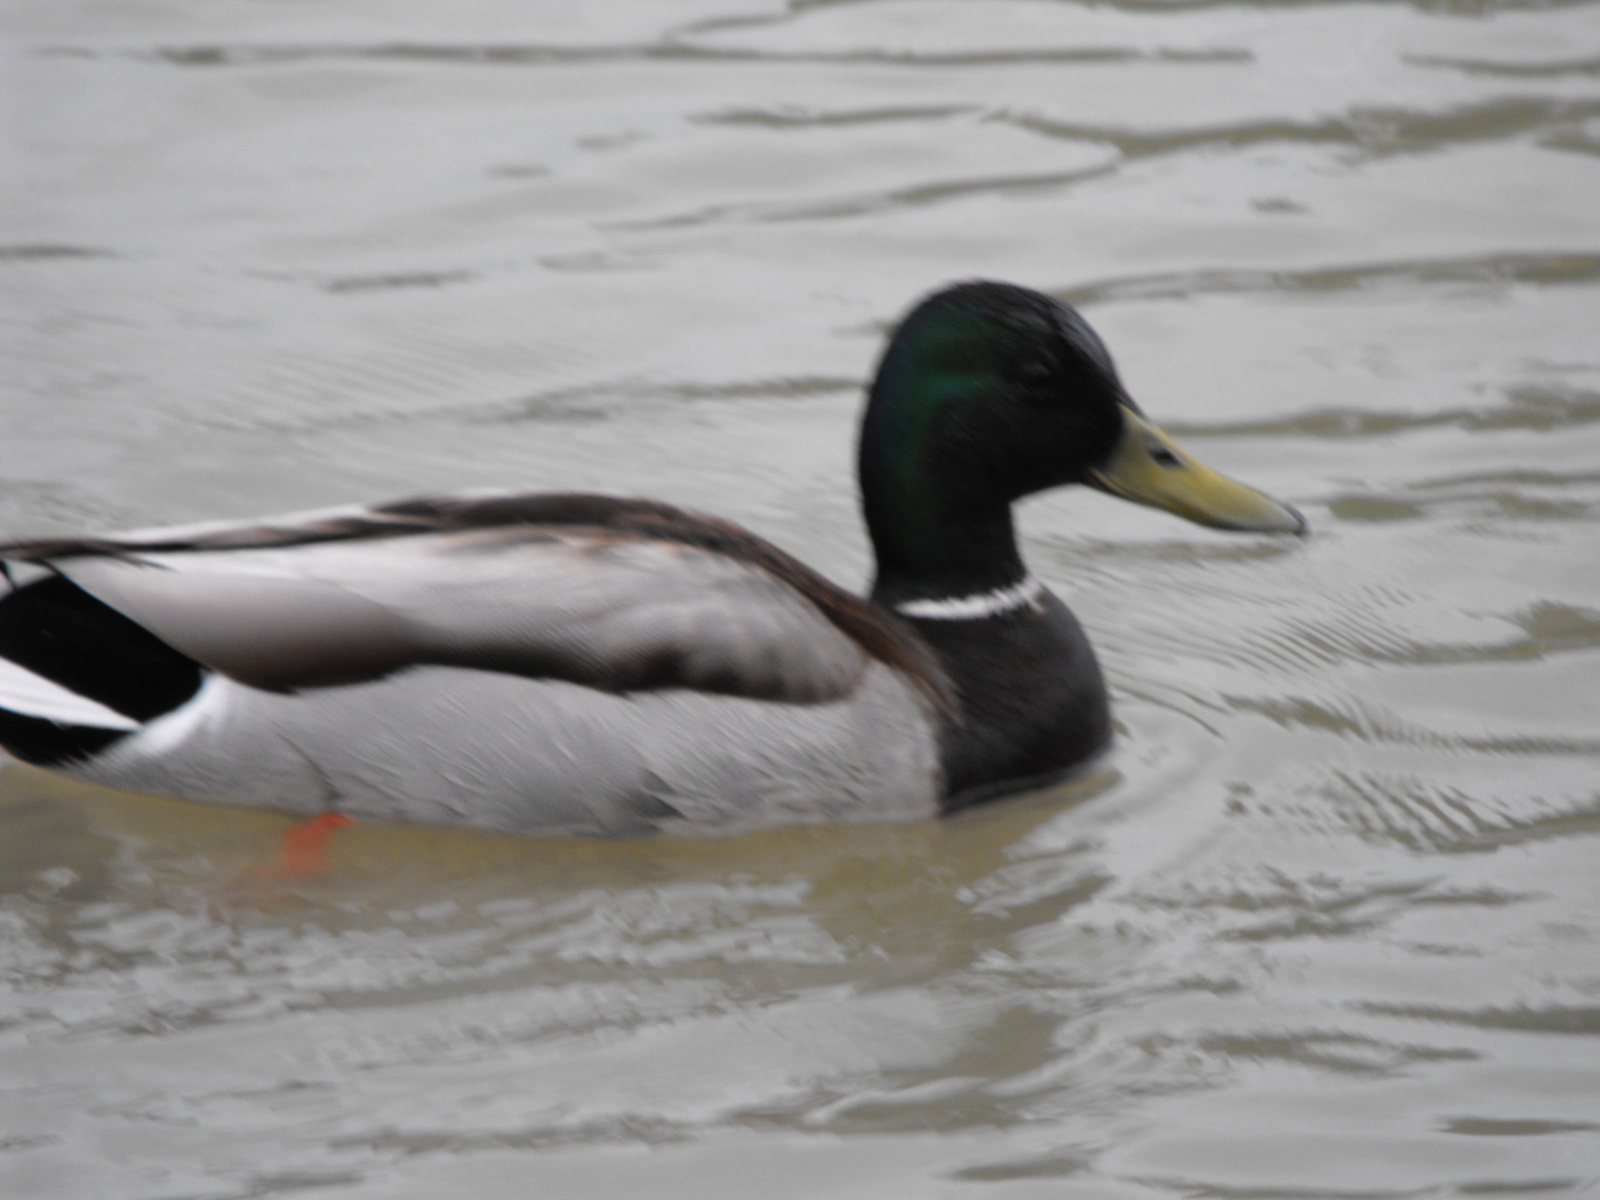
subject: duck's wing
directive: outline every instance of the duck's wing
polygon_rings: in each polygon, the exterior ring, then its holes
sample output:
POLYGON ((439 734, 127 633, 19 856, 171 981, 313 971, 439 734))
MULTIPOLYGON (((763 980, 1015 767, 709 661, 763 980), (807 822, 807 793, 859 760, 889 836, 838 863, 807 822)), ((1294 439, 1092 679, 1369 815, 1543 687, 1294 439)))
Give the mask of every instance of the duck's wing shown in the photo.
POLYGON ((560 679, 612 692, 678 687, 801 704, 840 698, 856 687, 869 657, 886 658, 879 643, 910 659, 922 652, 912 639, 858 601, 807 571, 801 587, 769 564, 716 543, 734 534, 793 567, 793 560, 743 530, 672 509, 603 497, 574 498, 621 506, 656 523, 594 522, 593 507, 577 506, 579 521, 550 521, 550 495, 414 502, 375 510, 347 510, 295 520, 150 532, 111 539, 0 544, 0 555, 42 563, 206 667, 254 687, 287 691, 372 680, 421 664, 462 666, 529 677, 560 679))
POLYGON ((168 553, 55 560, 53 569, 189 657, 242 683, 277 691, 368 681, 419 664, 462 666, 539 678, 555 678, 615 692, 672 687, 812 703, 848 694, 865 668, 866 653, 793 590, 750 565, 680 544, 531 528, 310 545, 286 550, 168 553))

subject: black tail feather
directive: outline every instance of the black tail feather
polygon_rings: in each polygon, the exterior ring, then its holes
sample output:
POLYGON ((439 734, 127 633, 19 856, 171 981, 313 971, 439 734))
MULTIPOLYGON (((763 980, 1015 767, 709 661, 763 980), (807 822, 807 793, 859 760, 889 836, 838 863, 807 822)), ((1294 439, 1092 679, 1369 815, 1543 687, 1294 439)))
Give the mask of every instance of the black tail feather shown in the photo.
MULTIPOLYGON (((172 710, 194 697, 202 682, 202 667, 135 623, 60 576, 52 576, 13 591, 0 600, 0 656, 142 723, 172 710)), ((46 719, 0 710, 0 746, 24 761, 43 766, 89 757, 126 734, 119 731, 62 724, 46 719)))

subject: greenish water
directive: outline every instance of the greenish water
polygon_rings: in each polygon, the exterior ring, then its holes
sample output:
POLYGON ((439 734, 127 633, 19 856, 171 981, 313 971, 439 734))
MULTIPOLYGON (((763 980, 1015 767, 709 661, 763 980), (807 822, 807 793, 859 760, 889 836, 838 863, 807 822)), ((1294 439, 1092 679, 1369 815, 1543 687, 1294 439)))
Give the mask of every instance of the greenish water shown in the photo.
POLYGON ((1136 399, 1202 459, 1302 508, 1315 530, 1305 543, 1223 536, 1092 494, 1052 494, 1024 506, 1027 557, 1084 621, 1112 682, 1121 740, 1088 779, 941 823, 600 844, 363 825, 337 833, 325 876, 269 886, 250 872, 274 855, 285 819, 91 791, 13 765, 0 779, 0 1192, 38 1198, 582 1196, 1311 1198, 1593 1194, 1600 1179, 1600 11, 1593 4, 1075 4, 1047 0, 545 4, 226 0, 105 5, 1 4, 0 531, 18 533, 126 527, 498 484, 633 491, 732 516, 853 587, 869 569, 850 477, 856 410, 884 330, 919 295, 956 277, 1008 278, 1072 299, 1106 338, 1136 399))

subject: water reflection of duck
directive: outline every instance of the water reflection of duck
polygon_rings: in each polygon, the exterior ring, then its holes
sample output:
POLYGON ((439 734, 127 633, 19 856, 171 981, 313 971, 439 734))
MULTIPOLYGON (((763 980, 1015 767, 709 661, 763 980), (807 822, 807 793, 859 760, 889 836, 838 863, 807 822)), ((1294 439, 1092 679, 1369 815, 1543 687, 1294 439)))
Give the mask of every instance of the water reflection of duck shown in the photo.
POLYGON ((892 337, 871 390, 858 449, 863 506, 878 565, 870 601, 847 593, 744 528, 654 502, 586 494, 500 494, 416 500, 357 510, 103 538, 17 540, 1 545, 11 589, 0 605, 0 743, 21 759, 112 786, 199 799, 525 831, 633 832, 664 825, 896 818, 945 812, 1061 775, 1102 750, 1111 734, 1106 690, 1089 644, 1068 608, 1026 572, 1013 535, 1012 502, 1041 489, 1080 482, 1223 529, 1303 533, 1299 513, 1198 465, 1144 419, 1122 388, 1103 344, 1077 313, 1034 291, 987 282, 957 285, 920 303, 892 337))

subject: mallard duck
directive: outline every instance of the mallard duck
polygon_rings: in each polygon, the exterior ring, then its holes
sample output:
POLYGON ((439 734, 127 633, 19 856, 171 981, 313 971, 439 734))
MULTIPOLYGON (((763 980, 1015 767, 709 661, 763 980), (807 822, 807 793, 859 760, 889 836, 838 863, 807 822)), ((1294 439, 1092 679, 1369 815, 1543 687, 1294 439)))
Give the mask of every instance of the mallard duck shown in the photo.
POLYGON ((1073 308, 1016 285, 971 281, 923 299, 892 334, 871 387, 859 437, 860 496, 878 567, 869 600, 847 592, 743 527, 657 502, 598 494, 502 493, 415 499, 365 508, 102 537, 0 542, 7 591, 0 603, 0 744, 20 759, 113 788, 294 811, 534 832, 636 833, 659 828, 725 828, 794 821, 903 819, 933 816, 1060 778, 1104 750, 1112 735, 1106 684, 1073 613, 1024 567, 1013 528, 1012 503, 1042 489, 1081 483, 1221 529, 1301 535, 1307 526, 1297 511, 1202 467, 1148 421, 1125 391, 1103 343, 1073 308))

